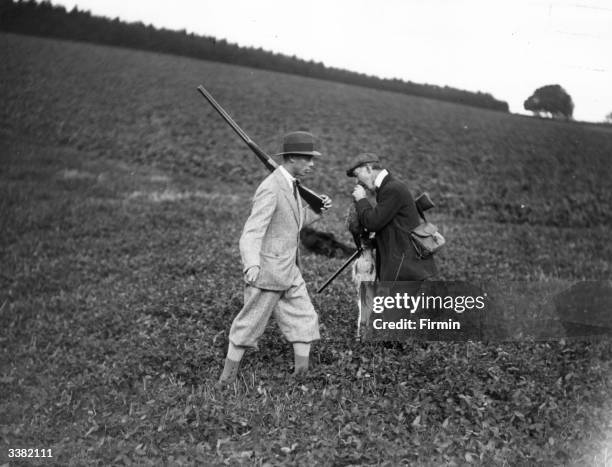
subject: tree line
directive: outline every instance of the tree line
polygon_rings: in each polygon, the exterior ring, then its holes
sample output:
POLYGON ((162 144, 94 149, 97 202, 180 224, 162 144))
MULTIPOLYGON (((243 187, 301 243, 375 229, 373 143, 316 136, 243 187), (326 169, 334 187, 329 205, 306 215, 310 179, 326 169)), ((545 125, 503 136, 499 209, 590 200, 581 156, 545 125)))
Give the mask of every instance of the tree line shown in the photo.
POLYGON ((97 43, 171 54, 305 76, 401 93, 484 108, 508 112, 508 104, 487 93, 466 91, 450 87, 416 83, 397 79, 384 79, 364 74, 326 66, 320 62, 302 60, 296 57, 265 51, 260 48, 244 47, 208 36, 195 35, 184 30, 178 31, 158 28, 138 22, 130 23, 104 17, 91 15, 90 11, 80 11, 75 7, 69 12, 62 6, 52 5, 49 1, 37 2, 33 0, 0 0, 0 30, 17 33, 97 43))

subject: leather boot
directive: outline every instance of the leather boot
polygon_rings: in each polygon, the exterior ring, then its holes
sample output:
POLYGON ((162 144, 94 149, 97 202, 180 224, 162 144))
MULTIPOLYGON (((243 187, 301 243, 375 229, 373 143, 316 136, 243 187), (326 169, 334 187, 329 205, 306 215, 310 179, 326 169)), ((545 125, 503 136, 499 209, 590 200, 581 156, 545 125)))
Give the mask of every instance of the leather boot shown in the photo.
POLYGON ((302 356, 295 354, 294 357, 294 369, 293 376, 303 375, 307 373, 309 366, 309 356, 302 356))
POLYGON ((215 385, 215 389, 220 389, 225 386, 233 383, 236 379, 240 364, 240 361, 236 361, 226 358, 224 364, 224 368, 219 380, 215 385))

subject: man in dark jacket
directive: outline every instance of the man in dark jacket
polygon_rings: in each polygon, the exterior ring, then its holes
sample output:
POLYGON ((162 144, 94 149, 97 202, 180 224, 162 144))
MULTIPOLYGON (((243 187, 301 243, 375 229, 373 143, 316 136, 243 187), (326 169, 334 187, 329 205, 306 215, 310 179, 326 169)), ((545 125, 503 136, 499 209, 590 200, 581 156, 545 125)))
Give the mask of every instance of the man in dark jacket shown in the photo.
POLYGON ((369 153, 361 153, 353 159, 347 171, 348 176, 357 178, 358 183, 354 189, 352 195, 356 203, 357 214, 361 225, 371 232, 376 232, 377 253, 376 257, 377 275, 379 281, 421 281, 436 275, 436 267, 433 257, 423 259, 419 258, 410 239, 409 232, 421 223, 421 219, 412 196, 406 184, 392 176, 387 170, 383 168, 377 155, 369 153), (376 195, 377 204, 374 208, 367 199, 364 187, 376 195))

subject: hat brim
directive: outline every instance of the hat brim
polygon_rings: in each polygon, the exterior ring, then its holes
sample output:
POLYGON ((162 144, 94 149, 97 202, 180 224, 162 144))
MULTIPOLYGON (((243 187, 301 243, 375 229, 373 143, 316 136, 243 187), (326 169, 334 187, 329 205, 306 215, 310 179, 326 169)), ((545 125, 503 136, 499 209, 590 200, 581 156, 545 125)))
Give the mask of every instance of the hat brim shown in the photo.
POLYGON ((356 177, 355 173, 354 175, 354 170, 365 165, 370 162, 363 162, 365 163, 361 163, 347 170, 346 173, 348 177, 356 177))
POLYGON ((293 151, 289 152, 283 152, 275 154, 274 156, 294 155, 301 156, 305 156, 322 157, 321 153, 317 151, 293 151))
POLYGON ((380 163, 380 160, 376 159, 378 160, 368 160, 359 162, 358 164, 352 167, 346 171, 346 175, 349 177, 355 177, 354 170, 367 164, 372 163, 380 163))

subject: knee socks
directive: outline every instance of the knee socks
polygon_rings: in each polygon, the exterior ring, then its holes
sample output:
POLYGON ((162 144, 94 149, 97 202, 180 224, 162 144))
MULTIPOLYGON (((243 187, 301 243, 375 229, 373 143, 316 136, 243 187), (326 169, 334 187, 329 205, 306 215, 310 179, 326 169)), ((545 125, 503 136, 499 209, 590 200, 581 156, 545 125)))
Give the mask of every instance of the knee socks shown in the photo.
POLYGON ((309 366, 309 360, 310 344, 297 342, 293 344, 294 350, 294 374, 302 373, 307 371, 309 366))

